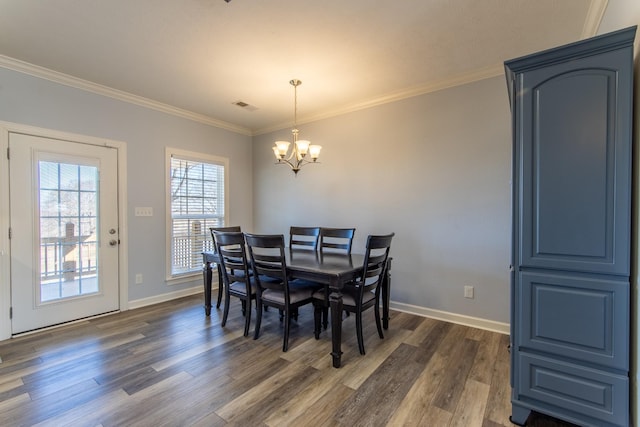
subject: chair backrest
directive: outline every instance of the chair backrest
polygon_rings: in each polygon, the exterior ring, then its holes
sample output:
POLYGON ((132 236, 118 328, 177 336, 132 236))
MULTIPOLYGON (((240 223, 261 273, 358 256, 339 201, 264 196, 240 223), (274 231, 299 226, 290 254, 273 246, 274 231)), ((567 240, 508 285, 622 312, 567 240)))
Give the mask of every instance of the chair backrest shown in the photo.
POLYGON ((295 245, 296 246, 300 246, 304 248, 311 248, 315 251, 318 247, 319 236, 320 232, 320 227, 308 227, 290 226, 290 232, 289 247, 293 249, 295 245))
POLYGON ((245 233, 245 240, 249 254, 252 269, 260 292, 264 289, 268 289, 283 290, 286 295, 286 300, 288 304, 288 281, 286 268, 285 247, 284 235, 262 235, 245 233), (271 280, 260 280, 260 276, 280 279, 275 281, 271 280))
POLYGON ((331 228, 321 227, 320 232, 320 239, 319 246, 321 251, 328 249, 343 250, 350 255, 351 251, 353 239, 355 232, 355 228, 331 228))
POLYGON ((391 243, 394 233, 386 235, 368 235, 362 277, 357 281, 360 286, 361 296, 364 292, 377 289, 382 281, 386 269, 391 243))
POLYGON ((217 253, 217 249, 215 243, 215 239, 214 232, 218 231, 221 232, 241 232, 241 226, 228 226, 226 227, 211 227, 209 228, 212 238, 214 242, 214 252, 217 253))
POLYGON ((215 244, 219 255, 224 284, 229 290, 229 285, 234 282, 242 282, 247 284, 247 295, 250 295, 250 283, 249 262, 245 248, 245 241, 243 232, 231 232, 213 231, 215 244))

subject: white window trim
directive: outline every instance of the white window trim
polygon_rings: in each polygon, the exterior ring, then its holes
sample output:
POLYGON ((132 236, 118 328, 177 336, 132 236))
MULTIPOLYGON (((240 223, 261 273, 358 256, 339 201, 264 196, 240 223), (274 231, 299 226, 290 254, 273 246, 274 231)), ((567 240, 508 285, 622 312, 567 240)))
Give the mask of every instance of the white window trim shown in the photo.
POLYGON ((165 259, 165 277, 166 283, 170 285, 183 283, 192 280, 196 276, 201 276, 200 272, 187 273, 174 276, 171 272, 171 237, 172 233, 171 226, 171 198, 169 197, 171 186, 171 161, 172 155, 188 160, 203 162, 207 162, 220 164, 224 166, 224 222, 228 225, 229 199, 229 159, 198 152, 189 151, 171 147, 166 147, 165 152, 165 194, 166 230, 165 234, 166 238, 165 259))

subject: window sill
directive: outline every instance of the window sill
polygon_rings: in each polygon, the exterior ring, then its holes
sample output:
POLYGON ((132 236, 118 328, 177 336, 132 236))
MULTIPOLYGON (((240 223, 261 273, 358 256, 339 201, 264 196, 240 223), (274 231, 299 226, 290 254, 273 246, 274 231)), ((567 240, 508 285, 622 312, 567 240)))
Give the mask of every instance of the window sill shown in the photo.
POLYGON ((198 280, 202 280, 202 272, 193 272, 195 273, 190 273, 177 276, 172 276, 165 278, 165 283, 169 286, 184 284, 198 280))

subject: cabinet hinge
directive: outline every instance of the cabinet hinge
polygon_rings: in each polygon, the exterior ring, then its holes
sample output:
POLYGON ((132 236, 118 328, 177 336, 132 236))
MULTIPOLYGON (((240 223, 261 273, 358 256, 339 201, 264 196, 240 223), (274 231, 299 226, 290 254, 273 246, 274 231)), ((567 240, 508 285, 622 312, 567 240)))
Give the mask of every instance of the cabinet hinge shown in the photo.
POLYGON ((10 157, 10 150, 8 146, 7 148, 7 158, 9 161, 10 157))
POLYGON ((9 227, 8 234, 8 238, 11 239, 12 237, 12 229, 13 228, 9 227))
POLYGON ((13 317, 13 307, 10 307, 9 312, 9 318, 12 319, 13 317))

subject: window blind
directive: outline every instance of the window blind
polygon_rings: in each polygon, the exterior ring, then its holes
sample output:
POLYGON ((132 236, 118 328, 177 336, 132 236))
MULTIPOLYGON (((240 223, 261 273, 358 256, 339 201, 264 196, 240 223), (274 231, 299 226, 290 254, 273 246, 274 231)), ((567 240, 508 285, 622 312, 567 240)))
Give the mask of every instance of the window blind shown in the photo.
POLYGON ((225 210, 224 201, 224 165, 180 157, 172 154, 170 165, 171 233, 171 276, 201 271, 202 265, 202 252, 213 249, 211 240, 209 236, 209 227, 224 227, 224 214, 225 210))

